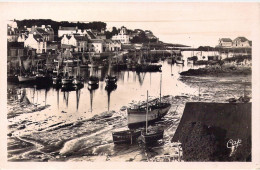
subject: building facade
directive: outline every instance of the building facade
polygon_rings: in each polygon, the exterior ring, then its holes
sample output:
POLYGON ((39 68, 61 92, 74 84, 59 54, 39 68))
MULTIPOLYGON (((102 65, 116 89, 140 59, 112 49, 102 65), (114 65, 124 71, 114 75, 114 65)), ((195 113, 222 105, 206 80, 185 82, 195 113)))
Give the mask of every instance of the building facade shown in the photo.
POLYGON ((219 38, 219 42, 218 46, 221 47, 225 47, 223 48, 227 47, 225 48, 231 48, 232 46, 232 40, 229 38, 221 38, 220 40, 219 38))
POLYGON ((247 47, 251 47, 251 40, 250 42, 247 38, 243 37, 237 37, 237 38, 233 40, 233 47, 238 48, 245 47, 249 48, 247 47))
POLYGON ((119 40, 122 44, 126 44, 130 43, 130 35, 127 34, 127 30, 126 27, 121 27, 119 34, 113 36, 112 39, 113 40, 119 40))
POLYGON ((31 47, 31 49, 35 49, 36 51, 36 53, 45 53, 46 51, 47 46, 47 42, 45 41, 43 37, 38 34, 34 33, 35 34, 30 33, 28 36, 28 37, 24 42, 24 47, 26 47, 30 49, 31 47))
POLYGON ((62 39, 61 40, 61 45, 69 45, 73 46, 75 50, 79 52, 83 52, 88 50, 88 40, 87 36, 83 36, 74 34, 70 35, 64 35, 62 39))

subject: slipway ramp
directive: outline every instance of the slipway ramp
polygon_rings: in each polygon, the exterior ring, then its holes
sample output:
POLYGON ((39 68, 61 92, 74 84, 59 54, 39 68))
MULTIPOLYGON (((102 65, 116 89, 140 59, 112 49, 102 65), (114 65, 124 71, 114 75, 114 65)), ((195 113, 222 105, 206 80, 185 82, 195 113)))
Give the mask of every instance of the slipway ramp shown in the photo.
MULTIPOLYGON (((225 144, 231 139, 234 141, 242 140, 241 144, 246 147, 246 151, 251 151, 251 111, 252 103, 216 103, 194 102, 188 102, 185 107, 184 112, 178 127, 172 139, 173 143, 174 142, 180 141, 181 143, 191 141, 194 139, 188 134, 182 134, 186 130, 182 128, 189 123, 191 124, 194 123, 199 122, 208 127, 212 127, 224 130, 220 133, 214 135, 221 137, 216 139, 225 144), (182 135, 186 135, 185 141, 182 141, 182 135), (224 136, 222 132, 225 132, 224 136)), ((198 152, 207 152, 202 149, 198 152)))

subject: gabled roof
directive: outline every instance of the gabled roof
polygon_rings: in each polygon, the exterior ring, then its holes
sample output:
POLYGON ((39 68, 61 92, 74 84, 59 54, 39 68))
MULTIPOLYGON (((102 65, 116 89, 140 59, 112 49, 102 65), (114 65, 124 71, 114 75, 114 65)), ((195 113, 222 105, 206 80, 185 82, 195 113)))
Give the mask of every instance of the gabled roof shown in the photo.
POLYGON ((44 28, 38 28, 37 26, 36 30, 41 34, 49 35, 50 34, 43 29, 44 28))
POLYGON ((220 41, 227 42, 231 42, 233 41, 229 38, 221 38, 220 41))
POLYGON ((86 36, 82 36, 76 35, 74 36, 77 41, 87 41, 88 40, 86 36))
POLYGON ((68 39, 72 38, 71 37, 70 35, 63 35, 62 38, 65 37, 68 39))
POLYGON ((91 39, 95 39, 96 38, 92 32, 91 31, 87 31, 87 33, 90 37, 91 39))
POLYGON ((32 36, 34 37, 34 39, 39 42, 42 42, 43 41, 43 37, 41 35, 37 34, 32 36))
POLYGON ((242 42, 248 41, 248 39, 244 37, 237 37, 237 38, 233 40, 235 41, 240 40, 242 42))

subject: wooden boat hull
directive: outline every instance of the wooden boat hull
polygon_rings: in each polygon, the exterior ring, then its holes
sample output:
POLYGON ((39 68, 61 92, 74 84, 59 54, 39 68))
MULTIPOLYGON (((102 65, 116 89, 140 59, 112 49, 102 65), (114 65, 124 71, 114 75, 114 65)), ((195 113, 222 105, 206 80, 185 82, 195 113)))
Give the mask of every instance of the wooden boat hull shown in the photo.
POLYGON ((147 133, 147 134, 144 132, 142 132, 141 137, 142 142, 146 144, 150 144, 158 141, 159 140, 163 139, 164 131, 165 130, 158 130, 158 131, 150 133, 147 133))
POLYGON ((18 76, 19 83, 20 82, 31 82, 36 80, 36 76, 25 76, 27 77, 23 76, 18 76))
POLYGON ((68 85, 72 84, 72 81, 74 81, 70 78, 62 78, 61 80, 61 84, 64 85, 68 85))
POLYGON ((184 64, 184 60, 175 60, 175 63, 178 64, 184 64))
MULTIPOLYGON (((131 109, 127 109, 128 115, 128 127, 131 129, 137 128, 145 125, 146 123, 146 110, 131 109)), ((147 119, 150 124, 155 122, 159 120, 167 114, 171 106, 170 104, 166 103, 161 103, 164 105, 159 108, 155 109, 154 109, 148 112, 148 116, 147 119)))
POLYGON ((57 77, 52 77, 52 81, 54 85, 60 84, 61 83, 61 79, 57 77))
POLYGON ((114 144, 131 144, 136 142, 138 138, 141 134, 141 131, 137 131, 125 130, 127 131, 113 132, 112 135, 114 144))
POLYGON ((99 81, 95 80, 89 80, 88 83, 90 85, 98 85, 99 83, 99 81))

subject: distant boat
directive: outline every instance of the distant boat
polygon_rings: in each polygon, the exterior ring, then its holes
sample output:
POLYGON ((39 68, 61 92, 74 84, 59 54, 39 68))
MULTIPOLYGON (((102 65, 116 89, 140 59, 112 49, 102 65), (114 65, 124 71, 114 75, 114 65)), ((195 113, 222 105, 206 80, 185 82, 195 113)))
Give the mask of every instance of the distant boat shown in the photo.
POLYGON ((137 141, 138 137, 141 135, 141 131, 139 130, 123 130, 125 131, 113 132, 112 135, 114 144, 132 144, 137 141))
POLYGON ((143 143, 147 144, 155 142, 161 139, 163 139, 164 130, 160 129, 158 129, 148 130, 148 111, 149 113, 148 108, 149 110, 148 103, 148 90, 147 92, 147 102, 146 106, 147 104, 146 111, 146 126, 145 131, 142 131, 141 134, 141 139, 143 142, 143 143))
POLYGON ((181 54, 180 56, 176 56, 175 59, 175 63, 178 64, 184 64, 183 56, 181 54))
POLYGON ((64 74, 62 78, 61 79, 61 84, 64 85, 72 85, 73 79, 73 77, 71 76, 69 76, 68 67, 68 62, 65 67, 64 74))
POLYGON ((32 75, 19 75, 18 78, 19 82, 28 82, 35 81, 36 80, 36 76, 32 75))
POLYGON ((84 80, 80 75, 80 69, 79 60, 78 58, 77 69, 77 73, 73 80, 72 84, 73 82, 73 84, 78 86, 79 85, 83 85, 83 80, 84 80))
POLYGON ((117 81, 117 77, 116 76, 112 76, 111 73, 111 62, 109 62, 108 74, 105 79, 106 84, 107 86, 114 85, 115 85, 117 81))
MULTIPOLYGON (((19 58, 20 73, 18 76, 18 81, 22 83, 27 82, 31 82, 36 80, 36 76, 34 75, 26 74, 22 74, 23 64, 23 63, 20 58, 19 56, 19 58)), ((28 64, 28 60, 25 65, 26 65, 26 70, 30 67, 29 62, 28 64)))
POLYGON ((99 83, 99 78, 98 77, 94 75, 93 70, 93 63, 93 61, 91 65, 92 65, 90 68, 91 68, 90 71, 90 76, 88 82, 89 85, 98 85, 99 83))
POLYGON ((160 101, 152 104, 152 102, 148 109, 148 115, 146 115, 147 108, 143 105, 136 106, 135 108, 129 108, 127 109, 128 115, 128 127, 130 128, 134 128, 142 126, 146 123, 146 117, 149 124, 149 122, 151 123, 156 121, 159 120, 166 115, 169 110, 171 106, 171 104, 167 103, 162 103, 161 100, 161 81, 160 84, 160 101))

